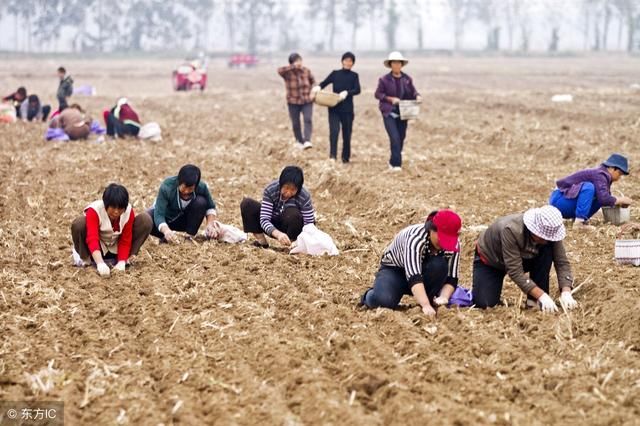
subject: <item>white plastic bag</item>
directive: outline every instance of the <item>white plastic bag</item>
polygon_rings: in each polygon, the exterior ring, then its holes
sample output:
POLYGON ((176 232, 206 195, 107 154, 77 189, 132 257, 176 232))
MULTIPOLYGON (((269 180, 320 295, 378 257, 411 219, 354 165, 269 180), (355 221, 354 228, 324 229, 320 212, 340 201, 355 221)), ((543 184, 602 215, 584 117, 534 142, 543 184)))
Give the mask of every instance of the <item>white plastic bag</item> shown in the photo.
POLYGON ((220 223, 221 230, 220 235, 217 240, 221 242, 224 242, 232 244, 241 243, 245 242, 248 238, 248 235, 239 229, 234 226, 220 223))
POLYGON ((154 142, 162 141, 161 129, 158 123, 154 122, 149 122, 141 127, 138 134, 138 138, 144 140, 150 140, 154 142))
POLYGON ((302 232, 298 237, 289 253, 292 254, 307 254, 315 256, 320 256, 326 254, 333 256, 338 255, 339 252, 331 237, 327 234, 317 229, 317 227, 313 224, 304 225, 302 232))

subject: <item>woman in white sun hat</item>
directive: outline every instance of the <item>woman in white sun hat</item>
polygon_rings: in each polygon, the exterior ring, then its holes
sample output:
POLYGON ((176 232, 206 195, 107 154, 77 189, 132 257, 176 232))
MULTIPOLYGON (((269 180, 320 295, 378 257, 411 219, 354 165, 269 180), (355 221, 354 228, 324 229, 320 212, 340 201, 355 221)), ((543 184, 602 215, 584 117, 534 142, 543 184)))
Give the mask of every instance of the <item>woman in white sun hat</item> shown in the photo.
POLYGON ((473 266, 473 302, 479 308, 493 307, 499 304, 504 278, 507 274, 527 296, 527 306, 532 307, 538 305, 543 312, 554 312, 558 310, 555 302, 549 295, 550 270, 553 263, 556 271, 559 287, 561 292, 560 303, 567 309, 575 308, 577 304, 571 294, 573 282, 571 267, 562 241, 566 234, 562 216, 557 208, 548 205, 540 208, 532 208, 524 213, 514 214, 500 218, 479 235, 473 266))
POLYGON ((389 137, 391 152, 389 164, 390 169, 394 171, 400 171, 402 164, 402 152, 407 129, 407 121, 400 118, 399 104, 401 100, 414 100, 421 101, 421 97, 415 87, 411 78, 401 70, 409 61, 399 52, 395 51, 390 53, 388 57, 384 62, 385 67, 390 68, 391 71, 379 79, 378 86, 374 96, 379 100, 379 108, 382 113, 385 129, 389 137))

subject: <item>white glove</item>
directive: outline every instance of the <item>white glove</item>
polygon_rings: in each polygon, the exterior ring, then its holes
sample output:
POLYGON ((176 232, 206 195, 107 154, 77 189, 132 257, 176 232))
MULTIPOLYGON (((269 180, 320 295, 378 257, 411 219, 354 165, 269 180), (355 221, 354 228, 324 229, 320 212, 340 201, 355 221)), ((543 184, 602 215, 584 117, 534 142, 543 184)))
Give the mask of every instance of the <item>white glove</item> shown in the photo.
POLYGON ((164 235, 165 240, 170 243, 178 243, 179 241, 175 232, 171 230, 167 224, 163 224, 159 227, 159 231, 163 233, 164 235))
POLYGON ((108 265, 106 263, 102 262, 97 264, 97 270, 99 275, 103 277, 109 277, 110 275, 110 269, 108 265))
POLYGON ((434 298, 434 303, 439 306, 444 306, 448 305, 449 301, 449 299, 443 296, 439 296, 434 298))
POLYGON ((557 312, 558 310, 557 306, 553 300, 547 293, 543 293, 538 300, 538 303, 542 312, 546 313, 557 312))
POLYGON ((340 91, 339 96, 341 101, 345 100, 347 97, 348 96, 348 92, 345 90, 341 92, 340 91))
POLYGON ((124 261, 118 261, 114 268, 114 271, 124 272, 126 269, 126 262, 124 261))
POLYGON ((217 221, 213 221, 206 227, 205 232, 205 236, 210 239, 217 239, 220 235, 220 228, 221 230, 220 223, 217 221))
POLYGON ((320 91, 321 89, 321 87, 319 86, 315 86, 311 89, 311 93, 314 94, 320 91))
POLYGON ((561 293, 560 300, 559 298, 560 303, 565 309, 570 310, 576 308, 578 305, 577 301, 573 298, 571 292, 569 291, 564 291, 561 293))

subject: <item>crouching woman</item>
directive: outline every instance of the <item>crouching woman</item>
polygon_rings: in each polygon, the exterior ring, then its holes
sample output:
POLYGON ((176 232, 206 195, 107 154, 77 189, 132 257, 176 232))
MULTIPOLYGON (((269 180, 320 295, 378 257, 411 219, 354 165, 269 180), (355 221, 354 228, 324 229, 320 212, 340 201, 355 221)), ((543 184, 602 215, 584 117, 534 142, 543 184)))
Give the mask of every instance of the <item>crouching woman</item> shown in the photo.
POLYGON ((430 213, 425 223, 408 226, 399 232, 389 246, 385 249, 372 287, 365 291, 360 300, 360 305, 372 308, 383 307, 392 309, 397 307, 403 295, 413 295, 425 315, 432 316, 436 314, 435 308, 441 305, 447 305, 451 296, 457 287, 459 263, 459 234, 461 227, 461 218, 452 210, 440 210, 430 213))
POLYGON ((290 247, 292 242, 296 240, 302 231, 304 225, 315 223, 315 213, 310 194, 304 187, 304 177, 303 170, 296 166, 287 166, 282 171, 278 180, 272 182, 264 189, 262 203, 250 198, 244 198, 240 205, 242 219, 245 232, 253 233, 256 240, 254 245, 264 248, 269 246, 265 234, 275 239, 284 246, 290 247))
POLYGON ((112 183, 104 190, 102 198, 88 205, 85 209, 83 215, 79 217, 72 223, 71 230, 73 242, 73 257, 75 266, 86 266, 93 261, 97 267, 99 275, 105 277, 109 276, 111 271, 106 262, 115 263, 114 271, 124 271, 130 257, 137 254, 151 232, 152 226, 152 219, 145 213, 136 216, 129 201, 129 195, 127 190, 124 186, 112 183))

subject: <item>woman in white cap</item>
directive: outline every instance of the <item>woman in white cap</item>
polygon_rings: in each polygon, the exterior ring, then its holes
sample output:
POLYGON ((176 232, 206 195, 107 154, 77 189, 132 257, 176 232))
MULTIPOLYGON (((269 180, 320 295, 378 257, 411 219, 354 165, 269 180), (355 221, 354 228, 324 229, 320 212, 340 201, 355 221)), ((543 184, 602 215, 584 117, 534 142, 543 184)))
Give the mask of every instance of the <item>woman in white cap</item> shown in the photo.
POLYGON ((421 97, 415 87, 411 78, 401 70, 408 62, 400 52, 394 51, 389 54, 388 59, 384 61, 385 67, 390 68, 391 72, 383 76, 379 79, 378 86, 374 96, 379 100, 379 108, 383 116, 384 125, 390 141, 391 155, 389 165, 390 169, 394 171, 400 171, 402 164, 402 151, 407 129, 407 121, 400 118, 399 104, 401 100, 414 100, 421 101, 421 97))
POLYGON ((479 308, 493 307, 499 304, 504 278, 507 274, 527 296, 527 306, 532 307, 538 305, 543 312, 556 312, 558 307, 549 295, 549 277, 552 264, 555 268, 561 293, 560 302, 567 309, 576 308, 577 302, 572 298, 571 290, 574 281, 563 243, 566 233, 561 213, 557 208, 548 205, 543 207, 531 209, 522 214, 514 214, 500 218, 480 234, 473 264, 473 302, 479 308))

